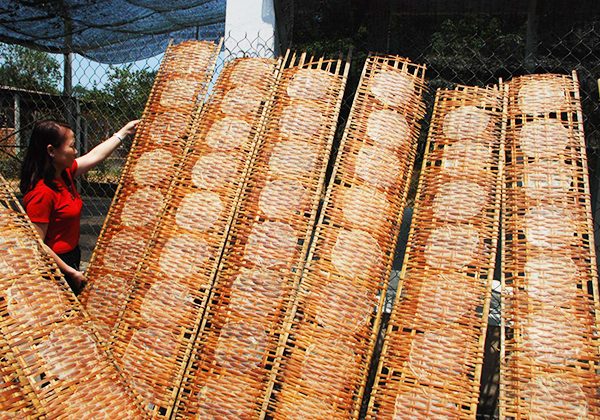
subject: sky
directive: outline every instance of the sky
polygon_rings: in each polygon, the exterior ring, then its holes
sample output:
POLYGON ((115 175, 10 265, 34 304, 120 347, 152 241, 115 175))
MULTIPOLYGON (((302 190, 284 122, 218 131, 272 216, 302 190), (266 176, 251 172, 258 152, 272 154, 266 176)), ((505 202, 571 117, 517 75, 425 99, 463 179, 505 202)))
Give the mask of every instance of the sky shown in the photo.
MULTIPOLYGON (((275 12, 272 0, 228 0, 226 4, 225 41, 225 49, 236 55, 242 50, 251 50, 262 51, 267 54, 275 49, 274 38, 275 12)), ((75 55, 73 62, 73 86, 80 85, 86 88, 92 88, 95 84, 100 88, 104 86, 108 79, 107 72, 111 68, 107 65, 92 61, 79 55, 75 55)), ((134 62, 132 66, 132 70, 146 69, 151 70, 157 70, 162 59, 163 54, 154 57, 134 62)), ((216 65, 217 71, 222 68, 223 60, 227 58, 225 53, 221 53, 216 65)), ((62 69, 63 55, 56 55, 62 69)), ((123 67, 130 63, 117 65, 123 67)))
MULTIPOLYGON (((80 85, 86 88, 92 88, 95 84, 98 88, 102 88, 106 83, 108 79, 108 72, 111 65, 101 63, 90 60, 78 54, 74 54, 72 67, 73 69, 73 86, 80 85)), ((131 65, 132 70, 148 69, 149 70, 157 70, 163 57, 162 53, 156 56, 131 63, 112 65, 114 67, 124 67, 131 65)), ((60 63, 62 75, 64 63, 64 56, 61 54, 51 54, 60 63)), ((59 87, 62 88, 62 83, 59 87)))
MULTIPOLYGON (((262 55, 274 50, 274 11, 272 0, 228 0, 226 4, 226 14, 227 18, 225 25, 226 41, 223 49, 229 54, 221 53, 216 66, 217 70, 222 69, 223 61, 235 55, 249 51, 258 52, 262 55)), ((111 65, 96 62, 74 53, 72 66, 73 76, 72 82, 74 87, 78 85, 88 89, 96 87, 102 89, 108 81, 108 75, 111 65)), ((156 56, 131 63, 113 65, 113 67, 125 67, 131 65, 131 70, 157 70, 164 54, 160 54, 156 56)), ((60 63, 61 77, 64 67, 64 56, 60 54, 50 54, 60 63)), ((63 78, 58 83, 57 88, 63 90, 63 78)))

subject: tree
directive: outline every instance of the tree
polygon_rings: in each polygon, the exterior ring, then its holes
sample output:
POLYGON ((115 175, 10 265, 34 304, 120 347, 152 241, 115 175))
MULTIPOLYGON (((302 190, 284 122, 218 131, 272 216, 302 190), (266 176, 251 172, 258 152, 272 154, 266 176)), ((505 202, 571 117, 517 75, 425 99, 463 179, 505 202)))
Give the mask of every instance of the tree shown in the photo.
MULTIPOLYGON (((132 70, 132 64, 124 66, 111 66, 107 72, 107 82, 101 86, 95 85, 90 89, 77 84, 73 89, 73 94, 80 99, 81 109, 90 136, 87 145, 88 150, 120 127, 126 122, 130 120, 141 118, 146 102, 154 82, 156 71, 143 69, 137 70, 132 70)), ((126 150, 130 147, 131 139, 126 139, 126 150)), ((101 165, 95 169, 101 172, 106 165, 101 165)))
POLYGON ((431 47, 426 56, 427 61, 439 65, 450 66, 474 72, 475 70, 483 67, 485 71, 491 73, 498 69, 504 68, 510 65, 519 65, 524 59, 524 27, 513 25, 513 32, 503 27, 503 23, 499 18, 487 16, 475 16, 461 19, 448 19, 443 21, 438 31, 434 32, 431 37, 431 47))
POLYGON ((114 101, 112 105, 128 119, 139 118, 143 111, 148 97, 154 82, 156 71, 149 71, 145 69, 137 70, 131 70, 132 64, 122 68, 115 67, 111 69, 105 91, 114 101))
POLYGON ((0 55, 1 59, 0 74, 0 84, 17 88, 53 93, 59 93, 58 87, 61 80, 60 64, 57 60, 47 53, 16 45, 0 44, 0 55))
POLYGON ((111 66, 108 72, 108 81, 103 87, 99 88, 96 86, 88 91, 80 86, 75 87, 74 93, 82 99, 92 102, 103 112, 115 117, 116 120, 121 121, 134 119, 140 117, 144 109, 148 97, 154 82, 156 72, 144 69, 138 70, 132 70, 132 65, 130 64, 124 67, 119 67, 111 66))

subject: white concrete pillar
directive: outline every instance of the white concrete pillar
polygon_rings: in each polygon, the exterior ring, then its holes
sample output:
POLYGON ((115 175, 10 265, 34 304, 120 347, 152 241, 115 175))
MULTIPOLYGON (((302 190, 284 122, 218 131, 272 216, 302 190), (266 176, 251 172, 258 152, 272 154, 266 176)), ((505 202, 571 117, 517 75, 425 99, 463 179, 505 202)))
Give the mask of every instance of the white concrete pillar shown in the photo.
POLYGON ((270 58, 277 55, 275 39, 275 16, 273 0, 226 0, 226 15, 224 48, 225 58, 247 56, 254 56, 270 58))

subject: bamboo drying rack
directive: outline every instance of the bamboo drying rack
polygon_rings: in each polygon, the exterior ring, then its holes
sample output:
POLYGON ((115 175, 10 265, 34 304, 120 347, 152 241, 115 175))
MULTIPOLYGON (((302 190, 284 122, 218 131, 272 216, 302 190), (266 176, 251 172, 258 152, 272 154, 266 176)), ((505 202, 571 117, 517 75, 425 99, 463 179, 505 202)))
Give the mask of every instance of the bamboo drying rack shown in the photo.
POLYGON ((221 45, 210 42, 186 41, 176 45, 169 45, 163 58, 123 171, 109 211, 102 228, 87 271, 88 284, 79 298, 101 332, 103 340, 109 341, 113 329, 118 322, 129 296, 136 287, 133 277, 148 251, 150 243, 165 207, 167 190, 184 154, 191 121, 202 105, 221 45))
POLYGON ((168 203, 147 256, 143 260, 135 278, 136 290, 131 294, 121 320, 113 332, 111 348, 115 358, 124 368, 152 406, 153 417, 170 417, 182 376, 187 364, 223 248, 252 157, 263 120, 269 105, 282 60, 254 58, 236 59, 227 64, 220 75, 206 104, 194 122, 186 155, 168 193, 168 203), (163 337, 169 344, 158 352, 142 345, 145 335, 163 337))
POLYGON ((368 418, 475 418, 479 392, 479 384, 499 226, 501 178, 501 140, 503 108, 503 89, 458 86, 454 89, 437 91, 415 204, 415 208, 395 303, 387 329, 368 409, 368 418))
POLYGON ((44 412, 39 401, 24 375, 20 366, 8 342, 2 333, 0 337, 0 352, 3 356, 0 362, 0 417, 5 418, 17 417, 17 415, 28 418, 32 418, 44 412))
POLYGON ((552 74, 532 75, 515 78, 509 84, 505 184, 503 211, 503 274, 501 350, 500 417, 506 419, 528 418, 541 416, 569 418, 600 418, 599 376, 598 317, 600 313, 585 143, 577 74, 573 71, 572 76, 552 74))
POLYGON ((306 252, 318 204, 349 66, 341 60, 327 60, 293 54, 287 57, 276 88, 272 106, 263 129, 231 229, 207 307, 180 390, 175 413, 175 418, 202 417, 259 417, 272 364, 278 350, 277 345, 286 306, 293 297, 306 252))
MULTIPOLYGON (((3 356, 0 360, 0 401, 0 417, 4 415, 8 417, 19 415, 31 417, 45 412, 38 398, 24 373, 15 354, 11 348, 9 340, 5 337, 6 333, 3 328, 0 338, 0 352, 3 356)), ((20 206, 8 187, 4 178, 0 187, 0 209, 2 225, 4 225, 5 212, 12 211, 22 211, 20 206)), ((7 255, 11 250, 7 247, 0 258, 7 268, 12 266, 12 261, 8 260, 12 255, 7 255)), ((25 222, 24 218, 16 221, 20 222, 15 228, 24 228, 25 222)), ((0 313, 6 313, 7 309, 3 304, 0 308, 0 313)), ((6 273, 2 274, 2 284, 6 273)), ((19 275, 19 271, 12 274, 19 275)))
POLYGON ((424 67, 397 56, 371 56, 366 61, 350 115, 334 166, 333 172, 300 285, 300 292, 295 302, 291 302, 280 346, 280 354, 284 354, 280 371, 270 385, 269 415, 275 418, 286 418, 300 413, 309 417, 357 418, 367 376, 368 365, 374 346, 398 233, 415 155, 421 120, 425 112, 422 96, 425 88, 424 67))
POLYGON ((17 416, 46 417, 50 418, 88 415, 107 416, 113 418, 144 418, 140 402, 125 384, 112 359, 101 345, 94 326, 69 288, 53 259, 46 252, 40 239, 19 203, 10 190, 4 178, 0 177, 0 235, 4 248, 0 254, 0 323, 2 355, 2 380, 1 395, 8 398, 2 401, 0 415, 18 411, 17 416))

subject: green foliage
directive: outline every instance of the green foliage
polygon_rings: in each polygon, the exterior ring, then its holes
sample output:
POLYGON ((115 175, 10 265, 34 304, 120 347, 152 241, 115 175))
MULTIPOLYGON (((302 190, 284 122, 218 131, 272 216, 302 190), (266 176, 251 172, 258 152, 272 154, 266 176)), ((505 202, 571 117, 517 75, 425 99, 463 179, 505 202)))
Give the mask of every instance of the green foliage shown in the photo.
POLYGON ((516 33, 505 31, 499 19, 482 16, 478 16, 455 20, 445 20, 438 31, 434 32, 431 37, 431 46, 426 56, 427 61, 439 65, 449 65, 455 68, 474 69, 483 65, 487 67, 487 71, 493 68, 505 66, 510 62, 522 62, 525 41, 523 28, 516 33))
MULTIPOLYGON (((84 117, 88 125, 91 138, 88 139, 91 147, 101 141, 128 121, 141 118, 146 103, 154 82, 156 72, 144 69, 132 70, 132 64, 122 67, 110 66, 107 76, 107 82, 101 87, 95 86, 89 90, 77 85, 73 90, 74 94, 82 99, 84 117)), ((118 182, 120 172, 122 168, 123 158, 118 156, 118 150, 115 154, 88 173, 86 178, 90 181, 114 183, 118 182)), ((130 150, 132 138, 127 138, 124 142, 124 150, 130 150)))
POLYGON ((317 56, 335 57, 339 54, 345 54, 352 49, 356 51, 358 46, 363 46, 368 38, 369 33, 364 23, 364 11, 365 5, 361 1, 333 0, 328 1, 316 0, 304 0, 295 10, 295 20, 293 36, 293 48, 299 51, 306 51, 310 54, 317 56))
POLYGON ((17 88, 54 93, 59 93, 58 87, 61 80, 60 63, 50 55, 44 52, 31 49, 17 45, 0 44, 0 84, 17 88))
POLYGON ((156 71, 140 70, 131 70, 131 64, 125 68, 113 68, 109 76, 109 80, 105 89, 115 102, 114 105, 121 109, 127 119, 139 118, 142 113, 153 84, 156 75, 156 71))
POLYGON ((78 85, 74 90, 75 94, 85 101, 93 102, 100 112, 113 116, 117 121, 125 121, 140 118, 153 84, 157 72, 144 69, 138 70, 132 70, 130 65, 123 67, 116 67, 112 66, 109 70, 107 83, 101 88, 95 86, 91 89, 85 89, 78 85))
POLYGON ((317 42, 322 39, 347 38, 352 37, 361 18, 356 1, 340 0, 305 0, 295 6, 295 22, 293 39, 300 43, 308 41, 313 41, 317 42))

